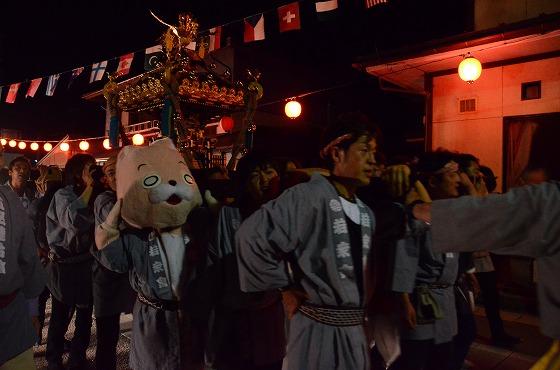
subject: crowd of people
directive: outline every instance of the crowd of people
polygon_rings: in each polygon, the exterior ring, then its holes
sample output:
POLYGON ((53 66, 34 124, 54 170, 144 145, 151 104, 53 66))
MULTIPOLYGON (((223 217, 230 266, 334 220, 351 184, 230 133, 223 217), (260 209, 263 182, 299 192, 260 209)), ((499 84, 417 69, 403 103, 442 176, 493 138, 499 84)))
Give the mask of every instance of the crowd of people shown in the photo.
MULTIPOLYGON (((33 346, 46 340, 47 369, 88 369, 87 353, 94 316, 97 339, 95 369, 115 370, 120 314, 133 312, 133 336, 129 365, 134 369, 300 370, 309 369, 464 369, 467 353, 477 334, 473 311, 476 298, 483 299, 494 345, 513 347, 520 339, 506 334, 500 315, 500 304, 491 254, 478 244, 461 248, 471 252, 446 251, 441 235, 433 235, 431 213, 417 206, 468 195, 484 199, 496 190, 496 176, 474 156, 440 150, 393 162, 377 160, 378 130, 362 113, 347 113, 326 128, 320 153, 325 169, 299 168, 297 161, 277 160, 261 152, 252 152, 239 160, 234 173, 219 167, 185 173, 183 186, 194 186, 201 199, 183 194, 182 200, 194 202, 185 224, 178 227, 134 225, 122 217, 123 205, 116 189, 129 179, 119 175, 117 153, 99 167, 91 155, 77 154, 70 158, 62 171, 55 166, 33 169, 26 157, 15 158, 9 165, 8 181, 0 190, 0 369, 33 369, 33 346), (46 338, 42 338, 46 303, 50 296, 52 309, 46 338), (65 336, 72 317, 76 317, 74 335, 68 343, 65 336), (63 367, 63 352, 69 351, 68 363, 63 367), (36 181, 30 181, 31 172, 37 170, 36 181)), ((157 186, 163 181, 151 171, 143 181, 144 190, 157 186)), ((166 186, 175 189, 178 179, 169 179, 166 186)), ((156 159, 165 167, 170 156, 156 159)))

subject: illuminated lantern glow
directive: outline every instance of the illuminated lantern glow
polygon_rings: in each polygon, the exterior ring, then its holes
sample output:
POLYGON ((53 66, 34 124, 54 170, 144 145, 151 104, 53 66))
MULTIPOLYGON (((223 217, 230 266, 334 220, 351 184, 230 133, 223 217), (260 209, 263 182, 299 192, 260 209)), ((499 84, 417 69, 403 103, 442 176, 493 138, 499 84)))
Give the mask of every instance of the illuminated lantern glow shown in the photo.
POLYGON ((221 128, 226 132, 231 132, 234 126, 234 120, 231 118, 233 117, 225 116, 221 118, 220 123, 221 128))
POLYGON ((87 151, 89 148, 89 143, 86 141, 80 141, 79 146, 80 150, 85 151, 87 151))
POLYGON ((1 140, 0 138, 0 142, 2 146, 5 146, 7 144, 7 140, 3 138, 1 140))
POLYGON ((285 106, 285 112, 286 116, 292 119, 294 119, 300 116, 301 114, 302 109, 301 105, 298 101, 294 100, 290 100, 292 101, 287 102, 285 106))
POLYGON ((458 66, 458 73, 460 78, 468 83, 472 83, 480 77, 482 71, 482 67, 480 61, 469 54, 468 53, 458 66))
POLYGON ((138 134, 133 135, 132 140, 133 145, 137 145, 138 146, 143 144, 144 142, 144 137, 140 134, 136 133, 138 134))
POLYGON ((109 139, 104 139, 103 142, 103 147, 108 150, 112 148, 111 147, 109 139))
POLYGON ((39 146, 39 144, 35 142, 31 143, 30 146, 31 150, 35 151, 38 150, 39 146))
POLYGON ((47 143, 44 144, 43 147, 44 150, 47 151, 47 152, 52 150, 52 144, 47 142, 47 143))
POLYGON ((60 146, 61 151, 65 152, 69 150, 69 144, 67 142, 63 142, 60 146))
POLYGON ((9 146, 13 148, 14 147, 16 147, 17 143, 16 141, 12 139, 13 140, 10 140, 8 144, 9 144, 9 146))
POLYGON ((22 141, 18 143, 18 148, 22 150, 26 148, 27 144, 24 142, 22 141))

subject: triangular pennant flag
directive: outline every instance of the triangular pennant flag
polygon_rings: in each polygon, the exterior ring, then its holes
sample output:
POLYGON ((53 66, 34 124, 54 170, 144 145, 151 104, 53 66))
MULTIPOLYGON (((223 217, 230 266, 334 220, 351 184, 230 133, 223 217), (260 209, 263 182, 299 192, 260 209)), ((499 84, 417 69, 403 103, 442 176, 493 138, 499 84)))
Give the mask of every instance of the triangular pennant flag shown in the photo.
POLYGON ((196 45, 197 45, 196 41, 192 41, 187 45, 187 49, 194 51, 196 50, 196 45))
POLYGON ((103 62, 96 63, 92 65, 92 69, 89 82, 91 83, 95 81, 98 81, 102 79, 105 72, 105 70, 107 66, 107 61, 103 61, 103 62))
POLYGON ((26 94, 26 98, 29 97, 34 97, 41 83, 42 79, 43 78, 35 78, 37 79, 33 79, 30 84, 28 90, 26 94))
POLYGON ((327 20, 331 18, 336 14, 338 7, 338 0, 327 0, 325 1, 316 1, 315 6, 317 14, 318 19, 321 21, 327 20))
POLYGON ((282 6, 278 8, 279 28, 279 32, 283 32, 295 30, 299 30, 301 26, 300 19, 299 6, 299 2, 295 2, 282 6))
POLYGON ((162 61, 164 56, 162 51, 162 47, 161 45, 157 45, 152 47, 147 48, 145 52, 144 68, 147 72, 148 71, 155 68, 158 64, 158 63, 162 61))
POLYGON ((60 74, 56 74, 50 76, 47 84, 46 93, 47 96, 53 96, 60 76, 60 74))
POLYGON ((375 6, 380 4, 387 3, 387 0, 365 0, 365 5, 368 9, 375 6))
POLYGON ((209 52, 220 49, 221 47, 221 40, 222 28, 223 27, 220 26, 213 28, 210 29, 209 41, 208 50, 209 52))
POLYGON ((84 67, 79 67, 74 69, 73 68, 68 85, 68 88, 70 88, 76 78, 84 71, 84 67))
POLYGON ((116 71, 118 75, 123 76, 129 74, 132 62, 134 57, 134 53, 130 53, 120 57, 120 60, 116 71))
POLYGON ((6 103, 10 103, 11 104, 15 103, 15 102, 17 95, 18 90, 21 83, 15 83, 11 85, 6 98, 6 103))
POLYGON ((255 15, 244 19, 244 42, 246 43, 254 41, 264 40, 265 38, 264 17, 262 13, 261 14, 255 15))

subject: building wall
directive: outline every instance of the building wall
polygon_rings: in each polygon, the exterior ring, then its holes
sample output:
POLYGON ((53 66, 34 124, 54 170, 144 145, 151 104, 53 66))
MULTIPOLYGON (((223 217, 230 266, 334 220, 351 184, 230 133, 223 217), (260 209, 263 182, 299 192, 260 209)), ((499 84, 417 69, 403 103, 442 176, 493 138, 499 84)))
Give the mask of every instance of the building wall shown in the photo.
POLYGON ((457 74, 435 77, 433 83, 433 126, 432 149, 440 148, 471 153, 480 158, 482 163, 492 168, 498 177, 498 189, 501 189, 501 180, 503 176, 503 117, 512 116, 560 112, 560 58, 551 58, 542 60, 488 69, 484 69, 480 78, 471 85, 461 81, 457 74), (521 101, 521 83, 541 80, 541 99, 521 101), (459 99, 477 98, 477 111, 470 113, 459 113, 459 99))
POLYGON ((499 26, 501 24, 515 23, 527 19, 535 18, 543 14, 552 14, 560 11, 560 1, 556 0, 475 0, 475 30, 483 30, 499 26))

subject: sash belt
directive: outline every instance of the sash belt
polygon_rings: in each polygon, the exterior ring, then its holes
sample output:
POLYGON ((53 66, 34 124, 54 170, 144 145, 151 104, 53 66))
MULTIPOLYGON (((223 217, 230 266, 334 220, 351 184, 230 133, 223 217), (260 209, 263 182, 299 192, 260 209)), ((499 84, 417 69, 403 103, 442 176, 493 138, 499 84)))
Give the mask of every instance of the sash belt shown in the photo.
POLYGON ((305 303, 298 307, 298 309, 302 314, 311 319, 320 323, 331 326, 354 326, 363 325, 365 314, 363 308, 353 307, 347 307, 318 306, 305 303))
POLYGON ((148 298, 138 292, 138 300, 142 303, 158 310, 169 311, 175 311, 179 310, 180 306, 180 301, 166 300, 154 299, 148 298))

